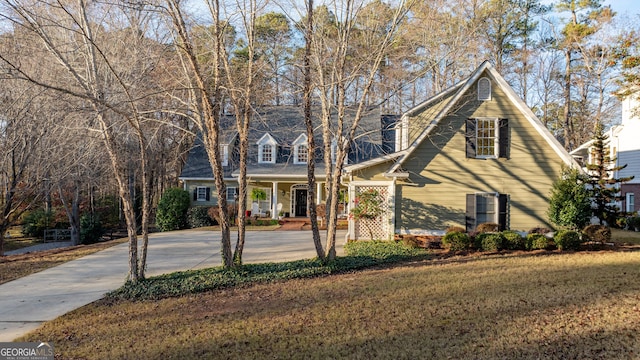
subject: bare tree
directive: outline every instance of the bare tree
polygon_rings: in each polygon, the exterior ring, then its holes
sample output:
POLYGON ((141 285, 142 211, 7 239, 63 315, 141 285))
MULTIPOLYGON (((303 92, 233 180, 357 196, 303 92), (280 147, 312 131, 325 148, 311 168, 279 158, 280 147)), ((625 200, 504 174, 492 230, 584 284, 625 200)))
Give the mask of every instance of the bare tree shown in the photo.
POLYGON ((4 0, 4 17, 14 25, 14 33, 25 34, 38 41, 40 54, 52 67, 51 71, 56 76, 47 76, 36 71, 22 67, 19 60, 0 54, 3 62, 14 71, 14 77, 74 98, 84 107, 89 130, 98 132, 107 151, 122 203, 129 240, 129 280, 135 282, 144 277, 150 206, 150 193, 148 167, 149 161, 147 142, 144 131, 145 114, 153 114, 144 102, 157 90, 145 80, 155 65, 157 47, 145 37, 145 26, 151 23, 151 19, 142 17, 131 8, 107 3, 87 2, 83 0, 62 3, 56 1, 44 2, 4 0), (129 130, 134 138, 139 152, 143 200, 141 226, 143 241, 142 256, 138 256, 137 222, 130 184, 131 179, 126 159, 130 158, 126 144, 129 130))
POLYGON ((186 106, 190 110, 184 114, 189 116, 194 123, 197 130, 202 136, 203 141, 213 172, 218 199, 219 217, 221 236, 222 260, 225 267, 233 267, 233 257, 230 238, 230 224, 226 198, 226 189, 220 151, 220 118, 222 98, 223 58, 223 49, 228 23, 222 22, 220 4, 218 0, 209 0, 204 2, 212 25, 209 28, 211 43, 204 54, 199 53, 196 42, 188 24, 189 17, 184 8, 184 4, 178 0, 166 0, 164 6, 160 7, 169 20, 169 26, 174 38, 175 48, 180 59, 180 63, 184 80, 184 86, 188 93, 186 106))
POLYGON ((15 224, 24 212, 32 208, 42 197, 41 189, 45 180, 46 164, 38 163, 37 159, 43 155, 40 144, 46 136, 48 126, 47 121, 46 107, 41 106, 41 100, 46 97, 43 91, 27 84, 11 81, 4 79, 4 85, 0 91, 0 209, 0 256, 4 255, 4 247, 5 235, 10 226, 15 224))
MULTIPOLYGON (((380 67, 391 48, 399 38, 399 28, 413 2, 402 1, 393 9, 391 18, 385 23, 375 22, 373 28, 365 29, 357 29, 357 19, 363 12, 365 2, 348 0, 334 3, 331 14, 335 14, 334 18, 329 17, 322 25, 317 23, 313 33, 312 66, 316 78, 320 104, 322 109, 322 124, 328 197, 327 202, 328 223, 327 232, 326 259, 331 260, 335 259, 336 232, 339 201, 338 194, 343 167, 358 130, 360 121, 367 111, 366 106, 368 97, 379 72, 380 67), (358 62, 354 63, 349 55, 354 44, 356 32, 369 32, 383 34, 376 47, 366 49, 369 53, 357 55, 358 62), (354 109, 353 114, 347 114, 348 103, 347 90, 357 79, 361 90, 352 105, 354 109), (331 155, 331 143, 336 142, 335 160, 331 155), (385 31, 381 31, 380 26, 384 27, 385 31)), ((311 207, 316 203, 310 201, 311 207)))

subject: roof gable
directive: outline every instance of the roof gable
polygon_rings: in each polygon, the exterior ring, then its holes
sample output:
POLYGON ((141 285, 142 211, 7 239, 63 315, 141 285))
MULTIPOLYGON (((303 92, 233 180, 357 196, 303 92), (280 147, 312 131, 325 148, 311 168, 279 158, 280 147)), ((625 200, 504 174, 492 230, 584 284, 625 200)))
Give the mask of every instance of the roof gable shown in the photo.
POLYGON ((255 143, 258 145, 276 145, 278 144, 276 140, 267 132, 255 143))
POLYGON ((472 90, 472 87, 483 75, 487 77, 502 90, 509 100, 521 111, 524 116, 537 132, 555 152, 562 160, 568 166, 579 169, 580 167, 573 157, 569 154, 548 130, 525 103, 520 99, 512 88, 487 60, 475 70, 467 80, 463 81, 442 93, 437 95, 412 109, 411 109, 402 116, 414 116, 427 109, 434 104, 446 97, 450 96, 445 105, 439 106, 439 110, 417 138, 410 144, 406 151, 393 165, 388 172, 393 173, 399 171, 407 160, 418 147, 429 135, 440 122, 444 120, 451 111, 461 100, 465 96, 472 90))

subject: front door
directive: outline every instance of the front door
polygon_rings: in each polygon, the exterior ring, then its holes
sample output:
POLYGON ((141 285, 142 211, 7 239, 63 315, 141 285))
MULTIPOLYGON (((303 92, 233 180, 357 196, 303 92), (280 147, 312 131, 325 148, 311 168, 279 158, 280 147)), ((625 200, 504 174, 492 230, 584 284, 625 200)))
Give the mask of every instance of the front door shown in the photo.
POLYGON ((306 217, 307 215, 307 190, 305 189, 295 189, 295 201, 294 216, 298 217, 299 216, 306 217))

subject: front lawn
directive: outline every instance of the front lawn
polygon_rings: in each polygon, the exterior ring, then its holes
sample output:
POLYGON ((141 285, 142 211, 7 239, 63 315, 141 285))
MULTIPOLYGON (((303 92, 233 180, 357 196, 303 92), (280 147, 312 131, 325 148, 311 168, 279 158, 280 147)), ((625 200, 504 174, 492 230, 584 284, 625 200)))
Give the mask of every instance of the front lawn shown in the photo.
POLYGON ((7 256, 0 257, 0 284, 8 282, 64 263, 105 249, 109 247, 128 241, 125 238, 88 245, 82 245, 24 254, 7 256))
POLYGON ((618 244, 623 245, 640 245, 640 232, 629 231, 612 228, 612 241, 618 244))
POLYGON ((53 343, 61 359, 79 358, 212 359, 343 359, 603 359, 636 359, 640 351, 640 252, 635 251, 615 252, 517 253, 424 260, 391 267, 326 276, 255 284, 147 301, 102 301, 84 307, 46 324, 41 329, 21 339, 30 341, 43 340, 53 343))

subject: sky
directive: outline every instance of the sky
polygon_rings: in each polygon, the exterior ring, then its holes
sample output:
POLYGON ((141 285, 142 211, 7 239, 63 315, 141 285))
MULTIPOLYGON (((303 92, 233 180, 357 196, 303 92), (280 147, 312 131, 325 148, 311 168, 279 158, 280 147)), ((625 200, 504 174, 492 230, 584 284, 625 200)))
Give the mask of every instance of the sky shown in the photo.
MULTIPOLYGON (((616 12, 618 16, 624 16, 637 17, 640 13, 640 0, 603 0, 602 3, 605 6, 610 5, 615 12, 616 12)), ((546 4, 553 3, 557 1, 551 0, 542 0, 541 3, 546 4)))
POLYGON ((612 9, 618 13, 618 15, 622 15, 637 16, 640 12, 640 1, 636 0, 608 0, 603 2, 604 5, 611 5, 612 9))

